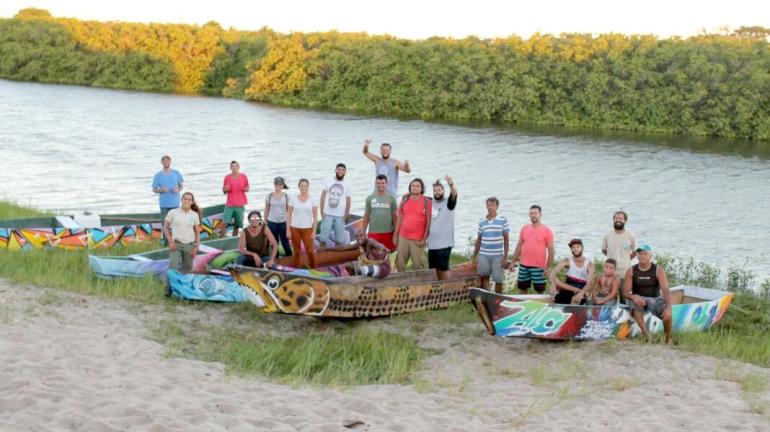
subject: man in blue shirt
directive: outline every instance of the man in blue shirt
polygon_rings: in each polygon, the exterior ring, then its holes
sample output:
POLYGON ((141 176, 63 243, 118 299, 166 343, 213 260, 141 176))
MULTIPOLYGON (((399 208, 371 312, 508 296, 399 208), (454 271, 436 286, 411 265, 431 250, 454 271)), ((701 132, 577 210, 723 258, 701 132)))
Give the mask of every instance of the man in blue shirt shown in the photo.
POLYGON ((165 220, 166 216, 171 209, 178 208, 180 203, 180 192, 183 187, 183 177, 177 170, 171 169, 171 157, 165 154, 161 159, 163 169, 155 174, 152 184, 153 192, 159 194, 160 217, 161 227, 165 220))

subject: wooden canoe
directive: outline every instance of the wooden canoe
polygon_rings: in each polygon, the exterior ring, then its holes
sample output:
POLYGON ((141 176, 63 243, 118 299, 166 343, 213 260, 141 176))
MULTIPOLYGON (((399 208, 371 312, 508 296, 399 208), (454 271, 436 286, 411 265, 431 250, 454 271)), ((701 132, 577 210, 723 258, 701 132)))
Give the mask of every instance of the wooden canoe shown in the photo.
MULTIPOLYGON (((589 306, 553 304, 549 295, 504 295, 472 287, 470 291, 471 300, 490 334, 503 337, 522 337, 555 340, 584 340, 623 339, 639 335, 641 331, 631 315, 627 305, 601 306, 589 306)), ((673 332, 704 331, 721 320, 732 301, 733 294, 729 292, 686 285, 681 285, 671 289, 673 324, 673 332)), ((645 321, 651 334, 663 332, 663 325, 660 319, 648 313, 645 316, 645 321)))
MULTIPOLYGON (((100 217, 101 226, 97 228, 83 228, 77 225, 72 216, 63 216, 40 218, 8 219, 0 220, 0 249, 16 250, 35 250, 54 248, 70 250, 74 249, 97 248, 102 249, 160 238, 161 232, 160 213, 143 213, 141 214, 127 214, 105 215, 100 217)), ((202 208, 203 216, 201 238, 206 239, 221 227, 224 205, 202 208)))
POLYGON ((267 312, 307 315, 322 317, 353 318, 382 316, 434 309, 444 308, 457 303, 469 301, 468 288, 480 284, 474 265, 465 264, 452 268, 452 278, 444 281, 438 281, 434 270, 425 270, 394 273, 383 279, 355 276, 323 279, 309 276, 295 276, 273 271, 238 266, 230 271, 234 279, 246 288, 246 296, 260 311, 267 312))

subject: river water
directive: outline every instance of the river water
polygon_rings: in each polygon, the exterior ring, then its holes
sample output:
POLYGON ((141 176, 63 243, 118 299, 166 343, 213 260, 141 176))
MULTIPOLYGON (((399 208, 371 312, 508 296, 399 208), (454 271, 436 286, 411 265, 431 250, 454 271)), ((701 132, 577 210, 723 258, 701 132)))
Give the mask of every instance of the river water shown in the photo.
POLYGON ((283 108, 226 99, 155 94, 5 81, 0 80, 0 150, 3 166, 0 172, 0 198, 45 209, 64 211, 88 209, 100 212, 155 211, 158 200, 149 187, 163 154, 171 154, 173 167, 183 172, 186 190, 194 192, 201 205, 222 204, 221 183, 231 160, 237 160, 251 181, 250 204, 260 208, 276 174, 286 177, 293 194, 300 176, 311 180, 311 193, 320 195, 323 178, 333 175, 335 163, 346 162, 353 193, 353 212, 362 213, 365 196, 373 189, 374 165, 361 154, 363 138, 373 138, 376 153, 381 142, 392 143, 394 158, 411 161, 412 175, 401 174, 399 190, 405 192, 409 179, 421 176, 428 184, 448 174, 454 178, 460 192, 456 217, 457 248, 468 249, 468 239, 485 213, 485 197, 496 196, 502 201, 500 213, 508 218, 515 233, 528 221, 528 206, 537 203, 543 207, 543 221, 555 231, 557 256, 569 254, 567 243, 573 236, 583 238, 588 256, 598 256, 603 235, 610 229, 613 210, 623 209, 631 215, 627 228, 635 233, 639 242, 652 244, 656 251, 719 265, 745 265, 761 277, 770 276, 770 163, 765 150, 750 143, 616 135, 578 134, 552 130, 526 130, 493 126, 445 124, 283 108))

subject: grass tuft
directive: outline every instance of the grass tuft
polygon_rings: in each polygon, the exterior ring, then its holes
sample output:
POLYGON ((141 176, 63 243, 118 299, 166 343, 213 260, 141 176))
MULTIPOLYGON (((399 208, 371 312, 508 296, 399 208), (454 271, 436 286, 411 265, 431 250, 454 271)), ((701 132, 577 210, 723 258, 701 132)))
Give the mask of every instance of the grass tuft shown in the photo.
POLYGON ((170 355, 179 355, 209 361, 222 362, 230 372, 247 375, 262 375, 288 384, 335 385, 390 384, 407 382, 413 369, 420 363, 425 355, 414 339, 391 333, 366 329, 344 329, 334 334, 313 332, 297 336, 265 336, 256 332, 250 332, 210 329, 203 331, 183 327, 174 321, 164 321, 153 334, 154 338, 168 347, 170 355))
POLYGON ((40 211, 36 209, 19 205, 17 203, 0 200, 0 219, 12 219, 34 217, 50 216, 51 213, 40 211))

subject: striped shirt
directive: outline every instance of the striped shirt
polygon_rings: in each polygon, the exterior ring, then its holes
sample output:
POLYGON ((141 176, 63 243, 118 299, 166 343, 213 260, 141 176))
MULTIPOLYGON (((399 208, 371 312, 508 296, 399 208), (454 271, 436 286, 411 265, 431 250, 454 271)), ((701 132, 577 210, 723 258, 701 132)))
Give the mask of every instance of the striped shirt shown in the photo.
POLYGON ((478 234, 481 239, 479 254, 489 256, 502 256, 504 252, 504 239, 503 234, 511 231, 507 219, 501 216, 498 216, 491 220, 484 219, 479 223, 478 234))

